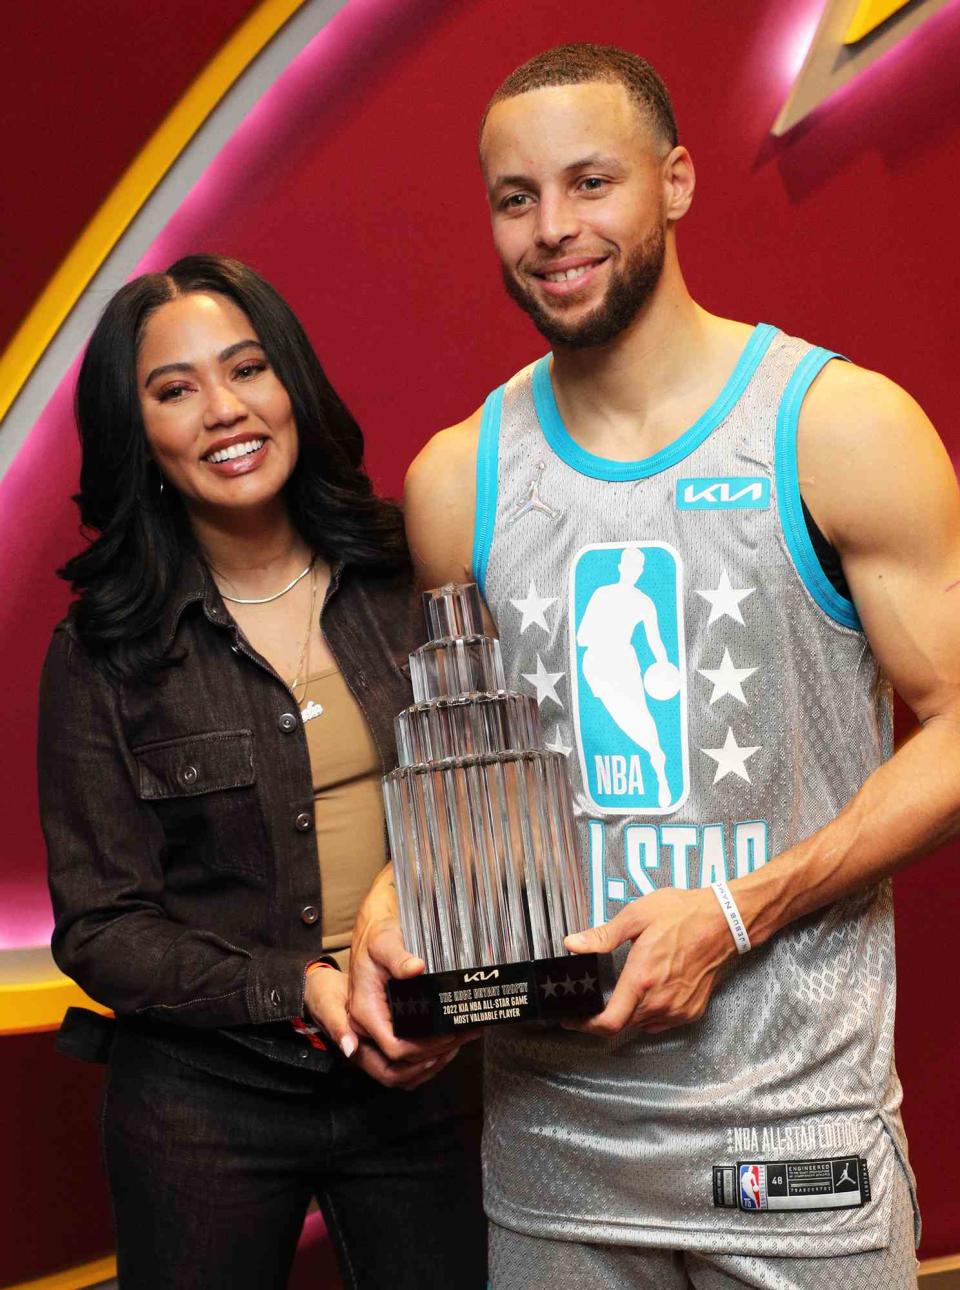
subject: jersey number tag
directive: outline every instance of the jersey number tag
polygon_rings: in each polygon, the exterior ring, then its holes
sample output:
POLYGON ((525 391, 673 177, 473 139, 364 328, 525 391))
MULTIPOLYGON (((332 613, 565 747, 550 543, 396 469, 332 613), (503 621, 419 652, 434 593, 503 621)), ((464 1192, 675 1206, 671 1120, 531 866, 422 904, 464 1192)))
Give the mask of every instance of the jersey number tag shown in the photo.
POLYGON ((571 657, 577 742, 584 787, 598 813, 659 815, 676 811, 689 793, 689 762, 687 742, 687 693, 683 606, 682 563, 679 553, 666 543, 639 541, 626 544, 600 544, 581 548, 572 564, 569 598, 571 657))
POLYGON ((776 1162, 742 1161, 733 1166, 713 1166, 714 1207, 737 1208, 745 1212, 800 1210, 819 1210, 861 1207, 871 1200, 867 1162, 862 1156, 816 1160, 780 1161, 776 1162))

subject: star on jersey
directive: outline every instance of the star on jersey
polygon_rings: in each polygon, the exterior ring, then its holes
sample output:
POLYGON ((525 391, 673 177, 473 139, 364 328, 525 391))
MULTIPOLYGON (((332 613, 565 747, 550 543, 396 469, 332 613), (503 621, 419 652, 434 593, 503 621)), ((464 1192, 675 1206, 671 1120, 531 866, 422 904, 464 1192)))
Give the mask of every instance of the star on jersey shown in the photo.
POLYGON ((716 669, 698 668, 698 672, 712 682, 714 688, 709 702, 712 705, 725 696, 733 697, 742 704, 748 704, 742 689, 743 681, 757 671, 757 667, 735 668, 728 651, 725 647, 720 667, 716 669))
POLYGON ((563 705, 556 692, 556 683, 566 674, 562 672, 554 674, 547 671, 540 656, 537 652, 537 665, 535 673, 529 674, 521 674, 524 679, 536 688, 538 705, 542 706, 545 699, 552 699, 561 709, 563 705))
POLYGON ((573 748, 564 744, 560 737, 559 727, 558 723, 555 727, 553 738, 551 742, 547 742, 544 746, 547 750, 559 753, 565 757, 568 757, 573 748))
POLYGON ((700 750, 717 763, 713 784, 733 773, 748 783, 752 782, 745 766, 746 760, 760 750, 760 746, 738 746, 731 727, 728 727, 726 738, 722 748, 709 749, 705 748, 700 750))
POLYGON ((711 607, 707 625, 710 625, 725 615, 743 626, 744 622, 739 606, 740 602, 756 591, 755 587, 741 588, 732 588, 725 569, 721 575, 718 586, 715 590, 695 589, 697 594, 708 602, 711 607))
POLYGON ((526 599, 514 599, 509 602, 522 613, 522 621, 519 634, 523 635, 529 627, 536 625, 542 627, 545 632, 549 633, 549 629, 544 612, 556 601, 556 597, 538 597, 534 583, 531 579, 526 599))

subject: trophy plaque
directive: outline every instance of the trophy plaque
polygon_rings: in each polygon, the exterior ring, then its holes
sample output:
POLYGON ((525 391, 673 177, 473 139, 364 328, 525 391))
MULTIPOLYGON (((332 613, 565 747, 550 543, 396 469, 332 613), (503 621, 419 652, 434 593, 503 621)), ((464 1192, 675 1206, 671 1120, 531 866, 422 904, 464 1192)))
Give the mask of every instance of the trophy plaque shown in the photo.
POLYGON ((454 1031, 464 1026, 592 1015, 603 1008, 597 954, 572 956, 564 950, 563 937, 588 926, 587 903, 579 861, 564 754, 545 748, 536 700, 506 689, 499 641, 485 635, 477 585, 448 585, 424 594, 429 640, 409 657, 415 702, 395 719, 399 767, 383 779, 386 814, 405 945, 426 963, 425 975, 387 983, 395 1034, 409 1038, 454 1031))

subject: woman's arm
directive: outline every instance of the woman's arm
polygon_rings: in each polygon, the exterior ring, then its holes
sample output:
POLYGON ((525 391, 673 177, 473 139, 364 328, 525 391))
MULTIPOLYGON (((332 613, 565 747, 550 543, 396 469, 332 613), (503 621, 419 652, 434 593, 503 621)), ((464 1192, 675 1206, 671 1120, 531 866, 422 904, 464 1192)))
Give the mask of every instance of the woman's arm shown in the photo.
POLYGON ((163 910, 163 830, 154 812, 137 794, 132 761, 125 743, 116 692, 63 627, 54 634, 41 679, 38 762, 41 818, 48 850, 49 880, 56 923, 51 947, 58 965, 94 998, 118 1012, 210 1028, 277 1021, 301 1016, 304 1003, 304 974, 310 955, 276 948, 244 949, 209 931, 176 923, 163 910))

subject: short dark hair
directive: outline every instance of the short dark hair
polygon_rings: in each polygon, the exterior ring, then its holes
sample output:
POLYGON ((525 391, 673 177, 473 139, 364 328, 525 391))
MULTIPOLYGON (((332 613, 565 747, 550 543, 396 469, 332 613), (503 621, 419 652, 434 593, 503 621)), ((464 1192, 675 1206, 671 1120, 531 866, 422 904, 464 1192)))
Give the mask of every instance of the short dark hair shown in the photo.
POLYGON ((641 57, 619 47, 582 42, 562 45, 541 52, 513 71, 496 90, 487 105, 480 124, 481 137, 490 110, 498 103, 536 89, 552 86, 573 85, 594 81, 621 83, 633 101, 652 123, 657 134, 672 148, 678 144, 678 131, 672 102, 666 86, 654 68, 641 57))
POLYGON ((80 491, 74 498, 90 543, 59 571, 81 597, 74 612, 78 633, 89 652, 114 678, 148 674, 165 663, 152 636, 187 554, 197 549, 182 502, 172 486, 161 492, 161 479, 148 450, 136 379, 137 354, 150 316, 165 303, 187 294, 210 291, 228 297, 247 315, 277 376, 290 398, 299 440, 298 461, 285 489, 292 523, 312 549, 330 561, 343 560, 370 573, 404 567, 409 560, 399 507, 377 496, 363 467, 363 437, 359 426, 332 387, 299 320, 282 296, 250 267, 218 254, 183 257, 163 273, 142 274, 121 288, 108 303, 89 341, 79 374, 75 403, 82 453, 80 491))

